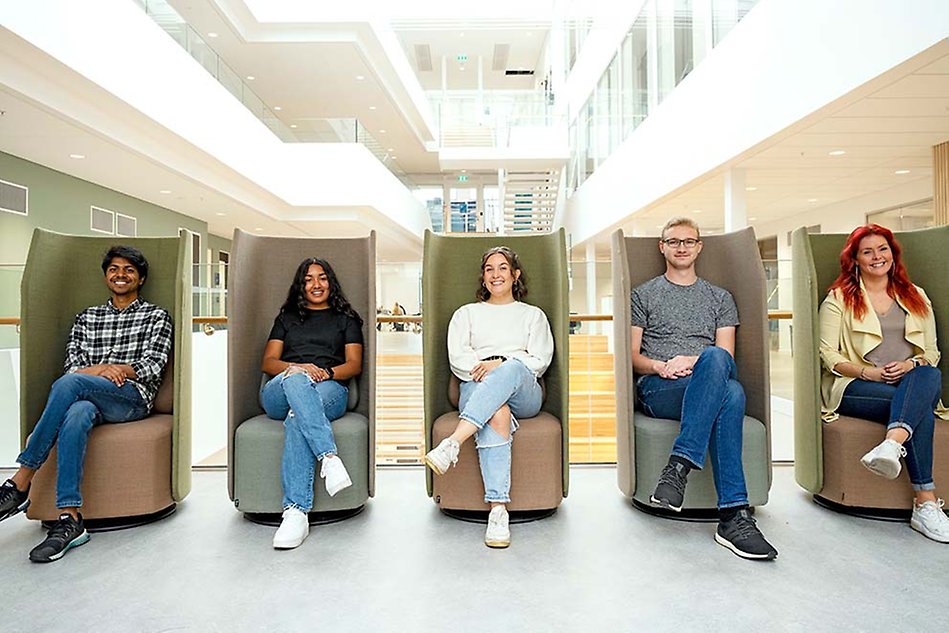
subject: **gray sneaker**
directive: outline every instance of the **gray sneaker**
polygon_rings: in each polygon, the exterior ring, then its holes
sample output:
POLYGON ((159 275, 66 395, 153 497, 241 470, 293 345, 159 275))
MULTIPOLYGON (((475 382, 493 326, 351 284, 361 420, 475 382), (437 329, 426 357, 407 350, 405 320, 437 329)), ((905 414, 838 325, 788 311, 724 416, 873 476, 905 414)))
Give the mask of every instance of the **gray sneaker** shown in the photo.
POLYGON ((460 447, 459 443, 455 440, 451 438, 445 438, 433 449, 426 454, 424 458, 425 463, 438 475, 443 475, 453 465, 457 463, 460 447))
POLYGON ((0 522, 23 511, 29 506, 30 502, 28 497, 29 493, 29 488, 25 491, 19 491, 11 479, 7 479, 0 487, 0 522))
POLYGON ((942 509, 945 503, 942 498, 937 501, 927 501, 919 505, 914 504, 911 522, 911 527, 921 533, 928 538, 941 543, 949 543, 949 518, 942 509))
POLYGON ((901 471, 900 458, 906 455, 906 448, 892 439, 886 439, 861 458, 861 463, 870 471, 887 479, 896 479, 901 471))

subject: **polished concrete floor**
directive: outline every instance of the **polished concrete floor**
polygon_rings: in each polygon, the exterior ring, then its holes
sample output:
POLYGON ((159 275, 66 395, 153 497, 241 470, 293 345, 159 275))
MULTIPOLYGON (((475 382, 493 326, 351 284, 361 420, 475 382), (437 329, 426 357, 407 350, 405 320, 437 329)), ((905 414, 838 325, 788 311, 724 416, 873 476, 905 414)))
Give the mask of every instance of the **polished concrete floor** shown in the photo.
POLYGON ((362 514, 345 522, 315 528, 298 550, 277 552, 269 547, 273 529, 244 521, 227 500, 225 472, 195 472, 193 492, 171 518, 142 528, 98 535, 57 563, 32 565, 26 554, 44 536, 38 525, 18 516, 0 524, 0 569, 4 607, 0 631, 193 632, 320 631, 338 633, 355 631, 946 631, 942 622, 949 593, 949 546, 930 542, 903 524, 856 519, 819 508, 794 484, 792 467, 776 466, 771 502, 757 512, 759 525, 781 553, 774 563, 743 561, 713 541, 714 524, 686 523, 654 518, 632 508, 616 489, 614 467, 579 467, 572 469, 570 495, 554 516, 538 522, 513 526, 513 544, 509 550, 489 550, 482 545, 483 526, 443 517, 425 495, 421 468, 379 470, 377 495, 362 514))

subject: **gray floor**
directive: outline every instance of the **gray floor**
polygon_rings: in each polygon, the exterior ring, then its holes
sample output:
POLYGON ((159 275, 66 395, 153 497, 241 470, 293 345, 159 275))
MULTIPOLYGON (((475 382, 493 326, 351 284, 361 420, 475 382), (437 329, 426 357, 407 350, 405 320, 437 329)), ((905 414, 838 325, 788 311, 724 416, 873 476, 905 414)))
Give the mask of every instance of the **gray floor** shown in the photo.
POLYGON ((553 518, 513 527, 513 546, 508 550, 489 550, 482 545, 483 527, 443 517, 425 495, 422 469, 380 470, 377 496, 362 515, 345 522, 316 528, 298 550, 277 553, 269 547, 273 529, 244 521, 227 501, 224 472, 196 472, 194 490, 173 517, 143 528, 93 536, 90 542, 53 564, 35 565, 26 560, 29 549, 44 536, 38 525, 18 516, 0 525, 0 567, 4 581, 1 631, 332 631, 663 631, 667 630, 856 631, 941 631, 949 585, 949 546, 930 542, 903 524, 859 520, 819 508, 793 482, 793 468, 777 466, 771 504, 758 511, 759 524, 781 553, 775 564, 741 560, 712 541, 714 526, 656 519, 633 509, 617 492, 614 468, 574 468, 570 496, 553 518))

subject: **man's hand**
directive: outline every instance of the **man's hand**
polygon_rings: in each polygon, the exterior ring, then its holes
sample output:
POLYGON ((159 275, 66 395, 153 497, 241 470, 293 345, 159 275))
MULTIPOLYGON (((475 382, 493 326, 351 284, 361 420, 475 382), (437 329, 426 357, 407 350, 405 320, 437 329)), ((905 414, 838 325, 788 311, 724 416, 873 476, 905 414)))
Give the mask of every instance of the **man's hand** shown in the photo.
POLYGON ((299 373, 306 373, 310 378, 316 382, 321 382, 329 378, 328 372, 312 363, 300 364, 293 363, 285 371, 285 375, 288 376, 299 373))
POLYGON ((127 378, 132 377, 130 374, 131 367, 127 365, 115 364, 100 364, 77 370, 77 373, 104 377, 112 382, 119 387, 123 386, 127 378))
POLYGON ((698 358, 697 356, 684 356, 678 355, 657 366, 657 374, 661 377, 667 379, 676 379, 680 377, 688 376, 692 373, 692 369, 698 358))
POLYGON ((479 382, 484 380, 488 373, 501 365, 503 361, 499 359, 487 361, 482 361, 474 365, 470 373, 474 381, 479 382))

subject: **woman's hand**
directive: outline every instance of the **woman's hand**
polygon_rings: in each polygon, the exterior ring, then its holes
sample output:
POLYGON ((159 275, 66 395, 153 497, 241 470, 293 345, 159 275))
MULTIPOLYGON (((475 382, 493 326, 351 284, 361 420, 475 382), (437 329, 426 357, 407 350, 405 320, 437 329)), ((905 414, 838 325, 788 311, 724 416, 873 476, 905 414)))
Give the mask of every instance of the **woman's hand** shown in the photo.
POLYGON ((288 376, 299 373, 306 373, 310 378, 316 382, 320 382, 329 378, 328 372, 323 369, 318 367, 311 363, 303 364, 292 363, 285 371, 285 376, 288 376))
POLYGON ((483 380, 491 371, 500 366, 503 361, 499 359, 487 361, 482 361, 474 365, 474 366, 470 372, 473 380, 479 382, 483 380))
POLYGON ((891 384, 899 382, 905 375, 908 372, 915 367, 913 362, 909 360, 903 361, 896 361, 886 364, 881 370, 881 380, 886 383, 891 384))

